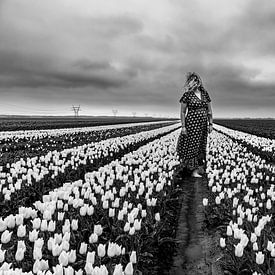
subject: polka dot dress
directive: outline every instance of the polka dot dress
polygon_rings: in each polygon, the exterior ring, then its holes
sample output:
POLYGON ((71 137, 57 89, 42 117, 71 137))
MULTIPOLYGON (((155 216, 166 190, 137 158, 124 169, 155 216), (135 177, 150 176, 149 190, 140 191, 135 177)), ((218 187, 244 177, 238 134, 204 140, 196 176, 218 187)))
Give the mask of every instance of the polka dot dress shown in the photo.
POLYGON ((202 89, 201 92, 201 99, 192 91, 188 91, 183 94, 179 102, 187 103, 188 112, 186 117, 185 115, 185 123, 187 134, 180 133, 177 143, 177 152, 181 163, 180 166, 191 170, 197 169, 199 165, 204 165, 206 161, 207 129, 207 117, 208 107, 207 103, 212 101, 211 100, 207 91, 202 89))

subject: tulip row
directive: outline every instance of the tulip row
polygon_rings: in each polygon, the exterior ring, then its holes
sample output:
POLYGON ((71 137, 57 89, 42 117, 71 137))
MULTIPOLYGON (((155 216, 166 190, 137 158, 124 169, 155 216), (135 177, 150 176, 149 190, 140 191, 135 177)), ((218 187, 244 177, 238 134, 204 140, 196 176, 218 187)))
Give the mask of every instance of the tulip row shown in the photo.
POLYGON ((215 118, 215 122, 220 125, 227 127, 231 129, 240 131, 254 135, 271 139, 275 139, 275 121, 271 119, 263 119, 265 120, 259 119, 260 120, 254 119, 244 120, 240 119, 236 119, 224 120, 220 119, 216 120, 215 118))
MULTIPOLYGON (((143 131, 151 130, 173 124, 174 122, 155 122, 153 123, 137 123, 137 125, 133 124, 117 125, 110 125, 110 129, 106 126, 91 127, 83 129, 82 128, 78 129, 71 128, 66 131, 58 130, 52 131, 47 131, 40 133, 39 130, 36 136, 33 132, 25 135, 27 136, 14 134, 14 136, 0 139, 0 152, 2 152, 0 161, 0 165, 4 165, 7 163, 12 163, 23 158, 39 156, 43 155, 51 151, 57 150, 60 151, 64 149, 86 144, 86 143, 97 142, 109 138, 123 136, 143 131)), ((0 132, 0 136, 4 134, 6 132, 0 132)))
POLYGON ((275 168, 260 157, 248 151, 247 148, 236 142, 227 136, 216 131, 214 131, 211 135, 207 160, 208 185, 211 191, 211 195, 203 200, 203 203, 206 207, 207 220, 215 218, 216 226, 220 224, 224 226, 223 235, 220 241, 220 245, 224 250, 224 254, 225 268, 234 274, 248 274, 259 275, 274 274, 275 266, 275 238, 274 227, 275 225, 273 216, 274 212, 275 190, 275 168))
POLYGON ((169 126, 116 138, 112 138, 95 143, 87 144, 73 148, 66 149, 59 152, 56 151, 50 152, 46 155, 25 160, 21 160, 15 163, 6 166, 0 174, 0 199, 1 203, 0 216, 4 216, 14 212, 20 205, 31 205, 33 201, 42 197, 45 193, 54 188, 62 185, 66 180, 77 179, 81 179, 86 171, 91 171, 114 159, 121 156, 130 151, 135 150, 139 147, 172 131, 180 127, 179 123, 169 126))
POLYGON ((260 155, 267 160, 275 162, 275 139, 272 139, 261 137, 254 135, 235 130, 230 129, 220 125, 214 124, 214 127, 216 130, 229 136, 235 140, 240 142, 245 146, 251 151, 256 154, 260 155))
POLYGON ((171 122, 172 121, 155 121, 153 122, 145 122, 127 123, 110 125, 106 125, 87 127, 68 128, 56 129, 29 130, 9 131, 4 131, 0 132, 0 140, 7 139, 15 139, 20 140, 21 137, 23 139, 28 138, 26 139, 33 138, 37 139, 40 138, 49 138, 58 136, 62 136, 66 134, 86 133, 86 134, 94 131, 98 131, 116 129, 120 128, 138 126, 149 125, 153 125, 155 124, 171 122))
POLYGON ((1 270, 12 270, 18 274, 24 272, 30 274, 102 274, 131 275, 141 271, 148 275, 148 270, 143 270, 146 262, 150 256, 150 249, 160 241, 165 223, 163 217, 166 210, 164 206, 170 196, 172 189, 173 168, 179 164, 175 145, 180 131, 179 129, 141 147, 137 150, 129 153, 92 172, 86 173, 84 179, 66 183, 61 187, 52 191, 41 200, 34 203, 32 207, 20 207, 18 213, 9 215, 4 219, 0 218, 0 229, 1 235, 0 254, 1 270))

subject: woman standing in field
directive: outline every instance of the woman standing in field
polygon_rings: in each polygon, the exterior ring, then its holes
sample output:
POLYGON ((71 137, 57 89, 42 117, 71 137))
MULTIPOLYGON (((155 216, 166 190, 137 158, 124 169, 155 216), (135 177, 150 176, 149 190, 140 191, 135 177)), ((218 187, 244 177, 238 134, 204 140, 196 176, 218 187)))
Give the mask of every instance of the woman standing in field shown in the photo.
POLYGON ((212 115, 211 100, 208 93, 203 86, 200 76, 194 72, 187 74, 187 78, 182 97, 180 98, 181 108, 180 116, 181 116, 182 129, 177 142, 177 151, 180 161, 180 169, 192 171, 192 177, 203 177, 198 172, 204 172, 206 161, 206 154, 207 136, 212 130, 212 123, 213 125, 212 115), (186 110, 188 111, 186 116, 186 110))

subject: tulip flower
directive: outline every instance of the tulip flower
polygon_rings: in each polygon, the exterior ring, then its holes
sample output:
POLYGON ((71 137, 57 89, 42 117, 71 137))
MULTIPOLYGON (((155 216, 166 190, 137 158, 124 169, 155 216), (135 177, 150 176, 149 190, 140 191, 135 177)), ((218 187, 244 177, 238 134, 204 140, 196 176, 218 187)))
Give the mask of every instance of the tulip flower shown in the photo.
POLYGON ((11 229, 14 228, 16 223, 15 222, 15 216, 11 215, 10 215, 8 216, 7 216, 5 220, 7 227, 7 228, 11 229))
POLYGON ((41 226, 40 227, 41 231, 47 231, 48 227, 47 220, 44 220, 44 218, 41 222, 41 226))
POLYGON ((92 233, 89 238, 89 243, 94 243, 98 242, 98 235, 96 233, 92 233))
POLYGON ((37 241, 38 235, 39 232, 35 229, 29 232, 29 239, 31 242, 35 242, 36 239, 37 241))
POLYGON ((40 229, 41 221, 41 219, 39 218, 34 218, 36 219, 32 220, 33 228, 36 229, 40 229))
POLYGON ((41 260, 42 258, 42 249, 39 247, 34 247, 33 252, 33 259, 36 260, 41 260))
POLYGON ((220 238, 220 245, 223 249, 226 245, 225 240, 225 238, 220 238))
POLYGON ((102 234, 103 230, 102 226, 99 224, 98 225, 94 225, 94 233, 95 233, 99 236, 102 234))
POLYGON ((0 232, 2 232, 6 230, 7 228, 7 224, 6 226, 5 220, 4 222, 2 218, 0 218, 0 232))
POLYGON ((253 243, 257 241, 257 235, 255 233, 251 233, 250 241, 253 243))
POLYGON ((264 254, 260 251, 261 252, 256 252, 256 263, 259 264, 259 265, 264 263, 264 254))
POLYGON ((129 231, 129 235, 134 235, 135 233, 135 228, 134 227, 130 227, 129 231))
POLYGON ((101 258, 105 256, 106 253, 105 248, 105 244, 103 245, 104 244, 99 244, 97 248, 97 252, 99 257, 101 257, 101 258))
MULTIPOLYGON (((85 267, 84 265, 84 269, 87 275, 89 275, 96 274, 92 264, 90 262, 86 262, 85 267)), ((101 273, 96 273, 99 274, 101 273)))
POLYGON ((60 245, 62 249, 63 250, 67 252, 68 250, 69 252, 70 246, 69 241, 65 240, 62 240, 61 245, 60 245))
POLYGON ((227 236, 232 236, 233 233, 232 230, 231 226, 227 226, 227 233, 226 231, 227 236))
POLYGON ((155 219, 158 223, 160 220, 160 215, 161 214, 157 213, 155 215, 155 219))
POLYGON ((114 270, 113 275, 123 275, 124 274, 123 269, 123 268, 122 264, 116 264, 114 270))
POLYGON ((82 254, 82 255, 86 253, 87 249, 87 244, 82 242, 80 246, 79 253, 82 254))
POLYGON ((272 208, 272 204, 270 199, 268 199, 266 203, 266 209, 271 209, 272 208))
POLYGON ((21 214, 16 214, 15 221, 16 221, 16 225, 18 226, 23 224, 24 220, 24 216, 21 214))
POLYGON ((23 260, 24 258, 24 249, 20 248, 18 249, 17 250, 15 256, 16 261, 18 262, 23 260))
POLYGON ((240 243, 236 244, 238 245, 234 245, 235 247, 235 256, 240 257, 244 256, 243 255, 243 245, 240 243))
POLYGON ((75 270, 70 266, 69 266, 65 268, 64 269, 64 275, 74 275, 75 274, 75 270))
POLYGON ((137 263, 137 260, 136 251, 132 251, 130 257, 130 262, 135 263, 133 264, 137 263))
POLYGON ((147 216, 147 213, 145 209, 143 209, 141 215, 143 218, 147 216))
POLYGON ((69 262, 69 258, 67 253, 64 251, 62 251, 58 258, 59 264, 63 266, 67 266, 69 262))
POLYGON ((6 243, 10 242, 11 236, 12 236, 12 232, 10 232, 7 230, 6 230, 2 233, 1 238, 1 242, 2 244, 6 244, 6 243))
POLYGON ((33 265, 33 273, 35 273, 35 274, 39 272, 41 269, 41 264, 39 260, 35 260, 34 264, 33 265))
POLYGON ((87 252, 86 258, 86 262, 91 263, 93 265, 95 261, 95 251, 91 251, 93 252, 87 252))
POLYGON ((6 251, 4 249, 4 252, 1 248, 1 244, 0 246, 0 263, 3 263, 5 260, 5 255, 6 251))
POLYGON ((267 250, 271 252, 274 248, 275 243, 272 243, 272 242, 268 240, 267 246, 267 250))
POLYGON ((72 230, 74 231, 78 230, 78 220, 74 219, 73 218, 71 225, 72 230))
POLYGON ((141 228, 141 220, 139 220, 135 219, 134 223, 134 227, 136 231, 140 230, 141 228))
POLYGON ((205 198, 203 200, 203 206, 207 206, 208 204, 208 200, 209 199, 205 198))
POLYGON ((254 230, 257 237, 260 237, 261 235, 262 228, 258 226, 254 229, 254 230))
POLYGON ((18 226, 17 233, 17 237, 20 237, 18 238, 23 237, 26 235, 26 226, 25 226, 21 224, 18 226))
POLYGON ((130 229, 130 223, 128 222, 127 221, 124 227, 124 232, 128 232, 130 229))
POLYGON ((63 266, 61 265, 55 265, 57 266, 53 266, 53 268, 54 274, 59 275, 63 275, 63 266))
POLYGON ((134 271, 132 262, 128 262, 128 264, 126 266, 124 271, 125 275, 133 275, 133 273, 134 271))

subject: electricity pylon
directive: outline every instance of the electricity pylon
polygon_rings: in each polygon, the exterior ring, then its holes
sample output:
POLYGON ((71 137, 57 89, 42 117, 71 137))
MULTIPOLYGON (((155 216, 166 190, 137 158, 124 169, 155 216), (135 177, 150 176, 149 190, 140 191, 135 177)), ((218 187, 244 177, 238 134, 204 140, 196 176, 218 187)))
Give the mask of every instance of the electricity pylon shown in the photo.
POLYGON ((117 109, 113 109, 112 111, 115 117, 117 115, 118 111, 117 109))
POLYGON ((75 117, 76 118, 79 116, 80 106, 74 106, 73 104, 72 109, 74 111, 75 117))

